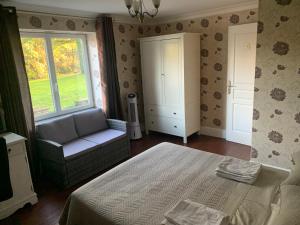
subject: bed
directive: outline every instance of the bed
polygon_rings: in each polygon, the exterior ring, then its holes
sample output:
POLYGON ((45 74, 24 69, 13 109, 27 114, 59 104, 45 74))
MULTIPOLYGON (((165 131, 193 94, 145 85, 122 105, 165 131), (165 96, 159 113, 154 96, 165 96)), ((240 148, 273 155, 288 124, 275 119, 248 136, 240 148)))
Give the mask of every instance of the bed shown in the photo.
POLYGON ((210 207, 224 212, 231 216, 232 224, 243 225, 262 225, 268 218, 270 214, 270 205, 276 195, 279 185, 287 176, 287 172, 264 167, 258 179, 253 186, 215 176, 215 169, 217 165, 223 158, 222 156, 197 150, 190 148, 169 143, 162 143, 153 147, 141 154, 125 162, 88 183, 72 193, 68 199, 60 220, 60 225, 159 225, 164 219, 164 213, 174 206, 178 201, 187 199, 204 204, 210 207))

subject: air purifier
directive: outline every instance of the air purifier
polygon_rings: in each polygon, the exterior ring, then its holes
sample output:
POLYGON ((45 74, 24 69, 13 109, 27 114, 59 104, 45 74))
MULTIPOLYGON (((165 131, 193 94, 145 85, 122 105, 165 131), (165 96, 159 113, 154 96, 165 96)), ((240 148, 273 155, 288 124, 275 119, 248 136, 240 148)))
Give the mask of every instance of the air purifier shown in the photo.
POLYGON ((142 134, 141 132, 139 120, 138 115, 137 100, 137 96, 135 93, 131 93, 127 95, 128 109, 128 115, 129 131, 130 139, 134 140, 142 138, 142 134))

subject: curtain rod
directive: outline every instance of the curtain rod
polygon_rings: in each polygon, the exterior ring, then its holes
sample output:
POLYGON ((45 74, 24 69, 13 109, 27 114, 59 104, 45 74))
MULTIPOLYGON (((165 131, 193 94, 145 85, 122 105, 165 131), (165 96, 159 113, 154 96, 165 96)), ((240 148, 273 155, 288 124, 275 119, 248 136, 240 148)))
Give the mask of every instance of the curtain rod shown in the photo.
POLYGON ((38 14, 52 16, 68 17, 69 17, 81 19, 94 20, 96 20, 96 17, 85 17, 79 16, 67 15, 55 13, 42 12, 34 11, 21 10, 17 10, 18 13, 34 14, 38 14))

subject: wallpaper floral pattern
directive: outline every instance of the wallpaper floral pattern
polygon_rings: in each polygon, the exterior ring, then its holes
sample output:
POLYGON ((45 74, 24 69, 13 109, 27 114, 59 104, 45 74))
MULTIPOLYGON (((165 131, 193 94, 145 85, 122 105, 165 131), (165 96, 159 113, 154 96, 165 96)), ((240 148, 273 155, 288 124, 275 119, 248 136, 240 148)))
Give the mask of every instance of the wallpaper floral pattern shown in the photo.
MULTIPOLYGON (((290 156, 292 152, 299 151, 300 133, 300 65, 300 29, 299 22, 300 0, 260 0, 259 11, 257 53, 257 64, 255 72, 255 99, 253 113, 253 142, 252 159, 258 161, 277 166, 287 167, 291 166, 290 156)), ((184 32, 201 32, 201 116, 202 126, 225 129, 225 119, 227 55, 227 34, 228 26, 253 22, 257 22, 257 9, 243 11, 170 23, 155 25, 135 25, 119 23, 114 23, 114 29, 118 68, 123 108, 126 115, 127 110, 126 95, 131 92, 137 92, 140 118, 143 122, 143 110, 139 44, 138 38, 142 37, 184 32)), ((20 29, 35 29, 79 32, 95 32, 95 20, 37 14, 19 13, 18 18, 20 29)), ((89 36, 90 47, 89 47, 92 69, 94 91, 100 93, 100 81, 97 77, 99 73, 96 48, 94 36, 89 36)), ((96 102, 102 101, 97 97, 96 102)))
POLYGON ((127 95, 133 92, 137 93, 138 106, 139 114, 139 119, 142 123, 144 121, 143 104, 142 85, 140 63, 140 51, 138 38, 143 34, 143 29, 140 25, 132 24, 114 23, 115 44, 116 48, 117 62, 118 72, 121 96, 122 100, 122 108, 124 112, 125 118, 127 118, 127 95))
POLYGON ((292 164, 290 154, 296 151, 300 151, 300 49, 300 0, 260 0, 259 6, 258 39, 257 53, 254 107, 253 114, 253 141, 252 160, 286 168, 290 168, 292 164))
MULTIPOLYGON (((240 24, 257 22, 257 9, 248 10, 220 15, 205 17, 201 17, 190 20, 154 25, 149 25, 127 24, 116 22, 114 24, 115 41, 117 57, 117 62, 120 86, 124 115, 127 115, 127 104, 126 97, 129 92, 136 92, 138 96, 138 104, 140 121, 144 121, 141 73, 140 64, 140 51, 138 38, 143 37, 183 32, 196 32, 201 33, 201 118, 201 122, 203 127, 211 127, 225 130, 226 112, 226 86, 227 64, 227 34, 228 26, 240 24)), ((35 14, 25 14, 19 14, 19 27, 25 29, 32 29, 55 30, 77 32, 95 32, 95 21, 75 18, 35 14)), ((101 87, 98 82, 93 88, 97 91, 101 87)), ((92 74, 97 77, 98 71, 91 70, 92 74)), ((95 58, 95 52, 92 52, 90 57, 95 58)))
POLYGON ((60 16, 54 16, 46 14, 21 13, 18 13, 18 23, 20 28, 23 29, 30 29, 53 30, 63 31, 80 32, 94 32, 95 30, 95 20, 91 19, 84 19, 76 17, 60 16))
MULTIPOLYGON (((133 91, 137 92, 139 96, 142 96, 141 77, 140 71, 139 48, 137 38, 142 37, 161 35, 182 32, 197 32, 202 34, 201 39, 201 120, 202 126, 225 129, 225 125, 226 117, 225 113, 226 109, 226 87, 227 65, 227 34, 228 26, 256 22, 257 20, 257 9, 238 12, 195 19, 156 25, 146 25, 142 26, 134 25, 115 24, 115 33, 120 83, 122 95, 125 101, 126 93, 133 91)), ((139 98, 140 111, 142 109, 142 98, 139 98)))

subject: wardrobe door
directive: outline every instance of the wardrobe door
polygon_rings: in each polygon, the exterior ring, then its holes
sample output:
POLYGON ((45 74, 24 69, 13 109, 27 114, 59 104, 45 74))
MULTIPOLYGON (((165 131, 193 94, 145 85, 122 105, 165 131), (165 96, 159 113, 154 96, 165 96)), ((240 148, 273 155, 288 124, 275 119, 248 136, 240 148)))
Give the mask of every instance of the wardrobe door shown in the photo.
POLYGON ((181 88, 180 63, 180 39, 170 39, 168 40, 163 40, 161 43, 162 65, 162 76, 163 98, 163 104, 169 106, 179 106, 180 104, 181 88))
POLYGON ((161 60, 160 41, 145 41, 141 43, 141 50, 142 55, 141 59, 142 69, 142 75, 143 89, 145 105, 147 104, 156 105, 162 105, 162 97, 161 74, 161 60))

